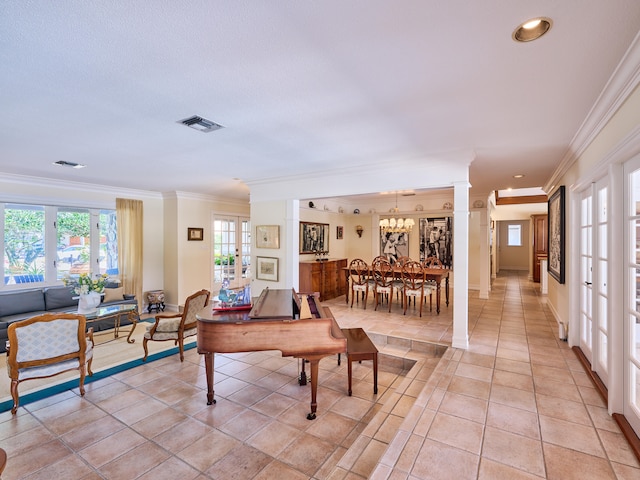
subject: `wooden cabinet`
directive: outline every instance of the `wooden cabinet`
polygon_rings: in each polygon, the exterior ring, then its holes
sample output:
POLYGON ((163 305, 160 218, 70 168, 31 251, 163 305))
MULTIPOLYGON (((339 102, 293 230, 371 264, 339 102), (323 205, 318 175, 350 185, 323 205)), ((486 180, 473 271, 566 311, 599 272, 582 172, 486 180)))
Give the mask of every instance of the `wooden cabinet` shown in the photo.
POLYGON ((308 261, 300 262, 299 269, 299 292, 320 292, 320 301, 325 301, 346 294, 346 285, 345 276, 343 268, 347 268, 347 259, 335 259, 337 260, 317 261, 308 261))
POLYGON ((540 282, 540 264, 541 260, 547 258, 548 226, 547 215, 532 215, 533 227, 533 282, 540 282))

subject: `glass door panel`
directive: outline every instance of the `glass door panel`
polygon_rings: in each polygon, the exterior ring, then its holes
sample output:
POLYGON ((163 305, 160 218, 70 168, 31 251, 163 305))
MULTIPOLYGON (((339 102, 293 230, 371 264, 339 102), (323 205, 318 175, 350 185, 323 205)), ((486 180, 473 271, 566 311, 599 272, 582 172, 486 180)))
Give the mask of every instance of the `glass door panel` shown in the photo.
POLYGON ((213 292, 215 296, 219 290, 224 280, 229 281, 229 288, 239 288, 250 282, 250 258, 251 232, 249 219, 237 217, 215 217, 213 224, 213 292))
POLYGON ((592 309, 593 290, 592 267, 593 258, 592 245, 593 228, 592 227, 592 206, 593 198, 590 187, 583 192, 580 207, 580 300, 580 346, 583 352, 593 365, 593 344, 592 340, 593 336, 592 309))

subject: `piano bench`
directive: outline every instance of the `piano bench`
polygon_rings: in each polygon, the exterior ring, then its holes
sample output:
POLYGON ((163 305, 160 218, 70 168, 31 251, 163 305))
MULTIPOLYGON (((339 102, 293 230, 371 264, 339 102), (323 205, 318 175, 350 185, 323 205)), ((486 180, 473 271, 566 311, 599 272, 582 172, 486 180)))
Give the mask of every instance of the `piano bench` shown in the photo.
MULTIPOLYGON (((341 330, 347 341, 348 382, 348 396, 352 395, 352 361, 373 360, 374 385, 374 394, 377 394, 378 358, 378 350, 362 328, 345 328, 341 330)), ((338 365, 341 365, 341 357, 338 353, 338 365)))

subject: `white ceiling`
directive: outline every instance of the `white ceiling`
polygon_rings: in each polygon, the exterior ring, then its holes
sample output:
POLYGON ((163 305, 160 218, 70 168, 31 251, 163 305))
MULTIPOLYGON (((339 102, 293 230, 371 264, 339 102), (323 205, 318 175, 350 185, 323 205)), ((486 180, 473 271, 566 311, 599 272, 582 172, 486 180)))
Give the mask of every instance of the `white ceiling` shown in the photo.
POLYGON ((492 0, 308 1, 118 0, 0 1, 0 172, 160 191, 181 191, 247 199, 246 181, 317 172, 344 166, 355 167, 397 161, 426 162, 441 155, 475 151, 476 158, 471 165, 472 194, 484 194, 496 189, 543 186, 569 151, 574 138, 640 28, 639 0, 492 0), (554 20, 550 33, 535 42, 520 45, 510 38, 517 24, 541 14, 554 20), (204 134, 175 122, 195 114, 222 124, 225 129, 204 134), (57 159, 85 164, 87 168, 77 170, 51 166, 57 159), (516 181, 513 174, 527 175, 516 181))

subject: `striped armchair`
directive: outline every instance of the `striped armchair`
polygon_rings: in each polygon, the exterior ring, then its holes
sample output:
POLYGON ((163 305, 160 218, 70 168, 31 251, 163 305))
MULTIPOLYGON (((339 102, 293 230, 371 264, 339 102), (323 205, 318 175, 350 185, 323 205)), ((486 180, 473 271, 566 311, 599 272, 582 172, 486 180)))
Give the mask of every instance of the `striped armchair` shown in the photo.
POLYGON ((91 366, 93 355, 93 330, 86 331, 86 318, 82 315, 67 313, 48 313, 10 324, 8 328, 7 363, 8 374, 11 380, 11 393, 14 404, 11 412, 15 414, 19 405, 18 384, 25 380, 50 377, 72 370, 79 370, 80 374, 79 386, 80 394, 85 395, 84 384, 86 373, 92 375, 91 366))

